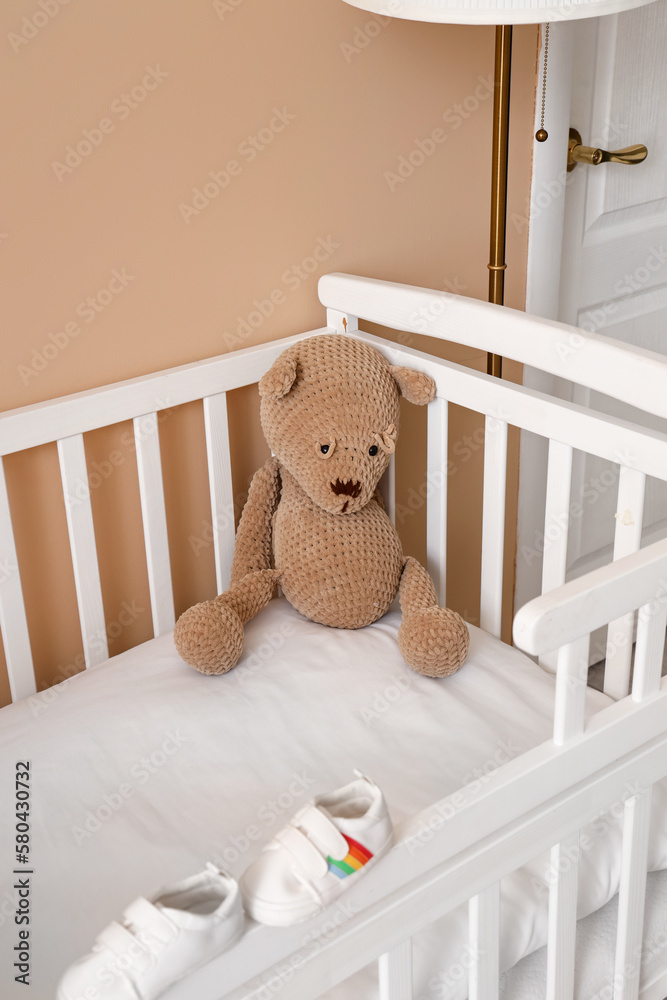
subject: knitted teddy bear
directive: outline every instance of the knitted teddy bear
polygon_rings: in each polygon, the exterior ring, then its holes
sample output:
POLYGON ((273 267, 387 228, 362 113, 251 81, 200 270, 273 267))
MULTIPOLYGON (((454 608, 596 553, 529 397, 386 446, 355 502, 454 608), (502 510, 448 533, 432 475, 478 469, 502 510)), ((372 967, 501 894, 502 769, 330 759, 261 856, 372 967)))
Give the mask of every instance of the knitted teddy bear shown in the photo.
POLYGON ((259 382, 262 430, 274 456, 253 477, 236 538, 229 590, 212 600, 193 606, 179 618, 173 637, 180 656, 203 674, 225 673, 236 665, 242 653, 244 625, 269 602, 278 583, 291 606, 313 621, 338 628, 359 629, 384 616, 398 592, 403 616, 397 642, 405 660, 416 672, 433 677, 451 675, 464 663, 469 643, 468 627, 456 612, 439 607, 429 573, 412 557, 404 558, 399 537, 385 510, 377 485, 396 446, 400 394, 416 405, 425 405, 435 397, 435 384, 429 376, 406 368, 390 366, 376 350, 351 336, 323 334, 299 342, 284 351, 259 382))

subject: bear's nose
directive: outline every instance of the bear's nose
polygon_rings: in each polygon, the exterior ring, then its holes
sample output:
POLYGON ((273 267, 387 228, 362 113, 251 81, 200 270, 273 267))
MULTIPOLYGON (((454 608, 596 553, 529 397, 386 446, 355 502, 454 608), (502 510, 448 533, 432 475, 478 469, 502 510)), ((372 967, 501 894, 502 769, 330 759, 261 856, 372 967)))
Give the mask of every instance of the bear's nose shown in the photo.
POLYGON ((343 482, 339 479, 337 479, 331 483, 331 490, 336 495, 342 495, 349 496, 356 499, 360 494, 361 490, 361 483, 353 480, 347 482, 343 482))

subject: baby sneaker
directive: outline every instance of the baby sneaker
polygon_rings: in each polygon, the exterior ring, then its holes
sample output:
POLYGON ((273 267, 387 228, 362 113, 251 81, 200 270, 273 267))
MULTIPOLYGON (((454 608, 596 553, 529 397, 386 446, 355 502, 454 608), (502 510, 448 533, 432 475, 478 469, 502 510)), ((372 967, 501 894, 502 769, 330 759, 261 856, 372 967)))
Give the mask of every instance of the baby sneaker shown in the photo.
POLYGON ((356 770, 357 780, 333 792, 318 796, 295 814, 288 825, 276 835, 241 878, 241 888, 247 912, 260 923, 282 926, 293 924, 314 916, 352 885, 389 849, 393 842, 393 828, 384 797, 379 787, 356 770))
POLYGON ((57 1000, 77 1000, 92 995, 98 1000, 154 1000, 171 984, 206 963, 238 939, 243 930, 243 911, 237 882, 209 863, 204 871, 162 890, 150 900, 138 897, 125 911, 120 922, 113 922, 99 935, 90 954, 74 963, 65 973, 58 987, 57 1000))

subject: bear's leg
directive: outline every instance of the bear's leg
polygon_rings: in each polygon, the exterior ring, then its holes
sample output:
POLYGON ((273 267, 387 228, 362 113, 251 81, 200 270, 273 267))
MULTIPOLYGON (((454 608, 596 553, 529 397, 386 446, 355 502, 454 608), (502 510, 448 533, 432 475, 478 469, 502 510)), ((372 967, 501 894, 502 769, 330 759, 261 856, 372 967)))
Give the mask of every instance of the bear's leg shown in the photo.
POLYGON ((405 559, 399 590, 399 596, 403 618, 398 637, 399 648, 407 664, 418 673, 432 677, 443 677, 455 673, 465 660, 469 645, 469 634, 466 624, 458 614, 448 609, 439 607, 434 586, 428 572, 412 556, 405 559))
POLYGON ((243 650, 243 630, 245 623, 255 616, 270 600, 281 573, 272 568, 249 573, 231 585, 227 591, 212 600, 195 605, 181 615, 174 629, 174 642, 180 656, 190 665, 204 674, 220 674, 228 672, 237 664, 243 650))

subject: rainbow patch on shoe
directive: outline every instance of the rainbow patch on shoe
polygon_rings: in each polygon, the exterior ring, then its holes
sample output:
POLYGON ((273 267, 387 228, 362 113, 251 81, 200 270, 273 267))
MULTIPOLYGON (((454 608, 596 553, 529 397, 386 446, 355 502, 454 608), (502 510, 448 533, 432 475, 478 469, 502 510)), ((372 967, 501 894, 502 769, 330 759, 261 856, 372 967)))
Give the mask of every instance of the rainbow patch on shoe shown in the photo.
POLYGON ((345 858, 339 861, 327 856, 328 870, 338 877, 342 879, 350 875, 364 867, 373 856, 365 847, 353 839, 343 834, 344 838, 347 843, 349 850, 345 858))

